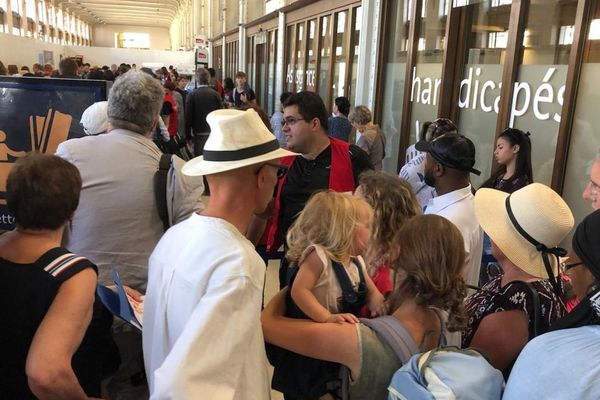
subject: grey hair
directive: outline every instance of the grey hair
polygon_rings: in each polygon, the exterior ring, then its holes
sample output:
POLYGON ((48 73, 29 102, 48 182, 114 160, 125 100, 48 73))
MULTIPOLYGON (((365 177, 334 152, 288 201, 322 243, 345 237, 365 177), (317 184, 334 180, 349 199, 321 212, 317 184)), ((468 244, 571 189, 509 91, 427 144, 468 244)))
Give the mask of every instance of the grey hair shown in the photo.
POLYGON ((109 97, 107 110, 109 121, 114 128, 127 129, 142 134, 146 134, 151 131, 159 114, 163 102, 164 94, 164 90, 159 81, 144 72, 131 70, 118 78, 112 88, 109 97))
POLYGON ((359 105, 361 106, 356 106, 350 114, 348 118, 351 123, 357 123, 363 125, 365 125, 372 121, 372 114, 370 110, 365 106, 359 105))
POLYGON ((197 77, 198 84, 203 85, 208 85, 209 83, 210 78, 210 74, 208 70, 204 68, 199 68, 196 73, 197 77))

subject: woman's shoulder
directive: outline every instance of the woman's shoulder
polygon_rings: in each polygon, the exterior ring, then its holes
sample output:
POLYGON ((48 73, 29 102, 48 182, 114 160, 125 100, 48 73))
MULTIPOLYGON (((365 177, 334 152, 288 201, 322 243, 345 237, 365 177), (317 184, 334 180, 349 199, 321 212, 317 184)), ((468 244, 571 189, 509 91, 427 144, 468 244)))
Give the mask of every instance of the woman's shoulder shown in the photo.
POLYGON ((83 270, 90 268, 97 274, 97 269, 96 265, 86 258, 82 256, 72 253, 68 249, 61 247, 57 247, 50 250, 41 256, 36 263, 41 268, 51 276, 62 281, 64 281, 72 277, 83 270))
POLYGON ((298 262, 299 265, 306 261, 319 262, 323 265, 323 268, 327 267, 330 263, 330 261, 325 248, 320 245, 316 244, 311 244, 304 250, 298 262))

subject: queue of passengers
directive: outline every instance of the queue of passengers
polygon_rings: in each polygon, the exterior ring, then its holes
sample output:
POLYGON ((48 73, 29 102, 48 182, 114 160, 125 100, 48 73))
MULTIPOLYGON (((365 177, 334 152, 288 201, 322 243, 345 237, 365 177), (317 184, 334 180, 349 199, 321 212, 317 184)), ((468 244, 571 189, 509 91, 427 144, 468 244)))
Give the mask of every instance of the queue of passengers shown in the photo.
MULTIPOLYGON (((386 144, 368 109, 335 99, 337 115, 329 116, 321 98, 311 91, 282 95, 281 115, 265 121, 254 106, 216 109, 200 114, 207 98, 222 96, 211 85, 210 71, 198 72, 199 87, 188 95, 184 139, 194 139, 195 157, 188 161, 171 156, 166 181, 166 221, 161 219, 153 180, 163 153, 151 139, 162 119, 167 85, 144 71, 127 71, 116 80, 107 103, 82 120, 91 135, 61 143, 56 155, 29 154, 17 160, 7 180, 6 201, 17 222, 15 229, 0 235, 0 316, 7 326, 0 334, 0 398, 215 399, 269 399, 271 386, 291 399, 386 399, 394 373, 410 366, 412 356, 446 345, 478 349, 501 383, 493 399, 597 398, 600 390, 599 346, 600 298, 600 210, 577 222, 563 199, 550 188, 533 180, 530 133, 508 128, 498 136, 494 153, 498 168, 476 191, 471 187, 471 174, 477 174, 474 144, 447 118, 423 124, 412 158, 396 177, 377 170, 386 144), (112 267, 116 267, 131 297, 139 302, 145 294, 142 335, 125 322, 114 320, 96 295, 96 283, 110 286, 112 267), (263 307, 266 264, 256 249, 284 253, 279 272, 281 290, 263 307), (406 357, 400 357, 381 330, 382 323, 391 337, 401 337, 406 357), (570 252, 560 247, 575 226, 570 252), (211 195, 203 204, 204 178, 211 195), (351 132, 330 134, 328 125, 351 132), (275 369, 270 385, 267 357, 275 369)), ((595 160, 583 197, 599 209, 600 156, 595 160)), ((238 74, 231 98, 253 103, 243 75, 238 74)), ((474 386, 457 398, 477 398, 481 387, 474 386)))

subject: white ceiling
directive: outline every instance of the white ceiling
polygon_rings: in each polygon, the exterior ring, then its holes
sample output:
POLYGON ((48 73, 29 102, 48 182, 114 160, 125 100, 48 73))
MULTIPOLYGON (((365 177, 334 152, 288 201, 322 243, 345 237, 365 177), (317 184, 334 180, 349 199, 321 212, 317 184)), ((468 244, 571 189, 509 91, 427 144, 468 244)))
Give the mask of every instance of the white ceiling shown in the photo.
POLYGON ((151 0, 147 1, 141 0, 58 0, 58 3, 62 3, 68 10, 73 12, 81 18, 91 24, 100 24, 138 26, 147 26, 170 27, 179 6, 182 1, 178 0, 151 0))

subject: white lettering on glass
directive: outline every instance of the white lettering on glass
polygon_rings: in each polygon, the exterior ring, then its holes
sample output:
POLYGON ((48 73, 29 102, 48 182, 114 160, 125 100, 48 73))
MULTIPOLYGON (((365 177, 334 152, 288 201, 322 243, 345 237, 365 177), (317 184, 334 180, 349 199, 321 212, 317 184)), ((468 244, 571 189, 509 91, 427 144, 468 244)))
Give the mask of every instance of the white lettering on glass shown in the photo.
MULTIPOLYGON (((543 121, 550 119, 551 115, 548 109, 548 105, 557 104, 562 107, 564 100, 565 84, 557 88, 550 82, 556 71, 556 67, 548 67, 540 86, 532 89, 530 82, 515 82, 511 108, 509 126, 513 126, 516 118, 525 115, 531 107, 536 119, 543 121)), ((460 81, 458 104, 459 108, 466 109, 470 108, 475 110, 479 107, 484 113, 494 112, 498 115, 499 111, 500 94, 496 96, 493 103, 486 103, 486 97, 490 91, 496 90, 500 91, 503 83, 487 80, 482 82, 477 78, 481 76, 482 71, 480 67, 474 68, 468 69, 466 78, 460 81)), ((439 89, 441 82, 439 78, 422 77, 416 76, 416 67, 413 67, 410 101, 422 104, 436 106, 439 98, 439 89)), ((561 121, 561 116, 558 112, 551 116, 556 123, 561 121)))

